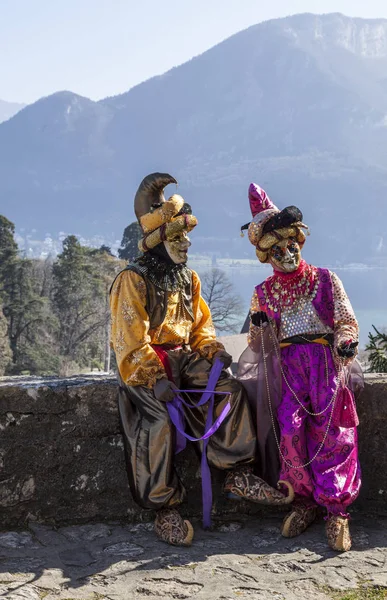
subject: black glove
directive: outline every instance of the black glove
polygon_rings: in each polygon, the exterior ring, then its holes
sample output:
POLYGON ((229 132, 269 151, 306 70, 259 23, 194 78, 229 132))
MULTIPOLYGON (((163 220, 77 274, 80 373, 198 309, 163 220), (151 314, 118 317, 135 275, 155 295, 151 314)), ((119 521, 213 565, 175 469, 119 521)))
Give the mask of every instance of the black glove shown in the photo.
POLYGON ((216 359, 218 359, 222 362, 225 369, 226 369, 231 366, 231 365, 233 361, 232 356, 229 354, 224 350, 220 350, 214 354, 211 362, 215 362, 216 359))
POLYGON ((356 349, 358 345, 358 342, 351 342, 349 341, 342 344, 342 345, 337 348, 337 353, 339 357, 347 359, 353 358, 356 354, 356 349))
POLYGON ((154 394, 157 400, 165 403, 173 400, 175 396, 175 391, 177 387, 173 382, 165 378, 157 380, 153 388, 154 394))
POLYGON ((267 322, 268 322, 268 317, 266 313, 262 311, 260 311, 255 313, 251 314, 251 321, 254 325, 259 327, 260 326, 267 322))

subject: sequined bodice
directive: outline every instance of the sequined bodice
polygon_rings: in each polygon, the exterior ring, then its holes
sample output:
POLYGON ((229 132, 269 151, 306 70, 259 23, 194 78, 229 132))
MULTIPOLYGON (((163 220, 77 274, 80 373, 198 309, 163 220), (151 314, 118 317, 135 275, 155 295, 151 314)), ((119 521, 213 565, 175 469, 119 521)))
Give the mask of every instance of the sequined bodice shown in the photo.
POLYGON ((281 315, 279 333, 279 340, 281 341, 293 336, 311 334, 321 334, 332 333, 332 329, 322 323, 312 302, 312 296, 307 297, 302 297, 297 301, 293 303, 291 307, 286 307, 281 310, 281 315))
MULTIPOLYGON (((358 341, 358 324, 351 305, 340 280, 336 274, 325 269, 317 268, 302 261, 300 267, 297 272, 289 276, 282 276, 276 272, 255 288, 251 302, 250 311, 252 315, 262 311, 266 313, 277 334, 279 341, 297 336, 334 334, 334 344, 336 348, 343 342, 350 340, 358 341)), ((260 327, 255 325, 251 321, 249 332, 249 345, 255 349, 255 341, 259 339, 260 327)))
POLYGON ((297 273, 291 276, 282 276, 278 273, 267 279, 262 285, 262 290, 267 306, 274 313, 280 313, 279 341, 296 335, 332 333, 332 329, 322 322, 313 303, 320 285, 319 271, 316 267, 309 265, 303 261, 297 273))

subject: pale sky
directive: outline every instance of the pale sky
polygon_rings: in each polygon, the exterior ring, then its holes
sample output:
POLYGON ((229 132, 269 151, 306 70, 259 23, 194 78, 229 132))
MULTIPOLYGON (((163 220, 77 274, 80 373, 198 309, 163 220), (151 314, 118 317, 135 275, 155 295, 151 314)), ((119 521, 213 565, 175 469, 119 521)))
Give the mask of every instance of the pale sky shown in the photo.
POLYGON ((341 12, 347 15, 371 18, 387 17, 387 0, 73 0, 0 0, 0 99, 27 103, 60 90, 68 90, 93 99, 119 94, 154 75, 160 74, 192 58, 237 32, 264 20, 304 12, 322 13, 341 12))

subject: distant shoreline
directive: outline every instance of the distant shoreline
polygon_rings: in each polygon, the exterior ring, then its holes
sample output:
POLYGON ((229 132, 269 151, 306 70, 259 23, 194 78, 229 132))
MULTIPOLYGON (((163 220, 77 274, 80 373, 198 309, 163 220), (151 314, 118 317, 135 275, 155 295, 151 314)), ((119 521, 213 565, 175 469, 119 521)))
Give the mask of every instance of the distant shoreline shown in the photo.
MULTIPOLYGON (((211 257, 201 255, 199 256, 192 255, 188 261, 188 265, 194 268, 202 267, 211 268, 235 268, 242 269, 252 268, 266 270, 270 265, 263 265, 259 263, 257 259, 244 259, 218 258, 214 263, 211 257)), ((371 265, 360 263, 348 263, 350 264, 341 265, 323 264, 318 266, 334 271, 337 270, 350 270, 354 271, 377 270, 387 270, 387 265, 371 265)))

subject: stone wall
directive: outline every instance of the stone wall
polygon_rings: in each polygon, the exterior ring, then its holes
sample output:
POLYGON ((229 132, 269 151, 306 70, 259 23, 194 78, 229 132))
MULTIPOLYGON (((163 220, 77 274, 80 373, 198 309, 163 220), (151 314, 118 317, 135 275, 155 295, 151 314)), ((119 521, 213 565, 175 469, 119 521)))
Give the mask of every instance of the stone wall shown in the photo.
MULTIPOLYGON (((147 519, 153 515, 138 509, 131 498, 126 479, 122 440, 119 427, 116 400, 117 391, 115 378, 91 376, 65 379, 1 378, 0 386, 0 528, 16 527, 30 520, 58 523, 125 518, 131 520, 147 519)), ((367 377, 365 390, 357 406, 361 423, 359 428, 361 461, 363 469, 363 489, 356 505, 360 510, 387 512, 387 377, 373 375, 367 377)), ((184 456, 178 459, 179 471, 189 490, 188 514, 201 514, 201 496, 198 466, 192 450, 188 448, 184 456)), ((220 497, 222 473, 214 473, 214 483, 217 511, 257 511, 246 504, 236 505, 220 497)))

